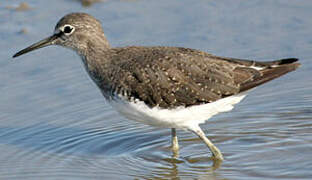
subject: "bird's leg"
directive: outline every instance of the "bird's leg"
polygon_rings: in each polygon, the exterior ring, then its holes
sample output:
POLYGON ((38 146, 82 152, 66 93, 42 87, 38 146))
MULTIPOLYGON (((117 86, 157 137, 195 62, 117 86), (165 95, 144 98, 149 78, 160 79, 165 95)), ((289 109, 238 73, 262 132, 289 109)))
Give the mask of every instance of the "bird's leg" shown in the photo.
POLYGON ((213 154, 213 157, 217 160, 221 160, 221 161, 223 160, 223 156, 220 150, 206 137, 204 133, 199 126, 194 129, 191 129, 191 131, 192 131, 197 135, 198 135, 201 140, 203 140, 213 154))
POLYGON ((174 157, 178 157, 179 151, 178 137, 177 137, 176 133, 176 129, 174 128, 171 129, 172 139, 172 143, 171 141, 172 145, 172 149, 173 155, 174 157))

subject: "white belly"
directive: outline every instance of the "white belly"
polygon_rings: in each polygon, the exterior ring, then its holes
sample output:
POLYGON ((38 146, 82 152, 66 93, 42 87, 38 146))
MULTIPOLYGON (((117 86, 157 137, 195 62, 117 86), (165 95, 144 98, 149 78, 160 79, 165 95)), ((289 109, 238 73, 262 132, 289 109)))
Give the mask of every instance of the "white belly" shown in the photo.
POLYGON ((170 128, 192 129, 192 127, 196 127, 218 113, 232 110, 235 104, 239 103, 247 94, 246 92, 242 93, 221 99, 212 103, 191 106, 186 108, 184 107, 178 107, 174 109, 164 109, 157 107, 151 108, 146 105, 141 101, 130 102, 126 101, 123 97, 116 98, 108 102, 120 113, 127 118, 131 120, 137 121, 142 123, 154 126, 170 128))

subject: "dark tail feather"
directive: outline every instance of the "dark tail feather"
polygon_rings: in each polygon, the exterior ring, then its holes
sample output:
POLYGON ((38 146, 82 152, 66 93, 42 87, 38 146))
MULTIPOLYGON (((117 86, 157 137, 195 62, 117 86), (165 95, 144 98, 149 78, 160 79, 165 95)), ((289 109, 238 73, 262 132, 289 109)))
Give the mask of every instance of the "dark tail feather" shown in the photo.
POLYGON ((288 59, 284 59, 272 61, 266 62, 268 65, 278 65, 291 64, 298 61, 300 59, 294 58, 286 58, 288 59))
POLYGON ((260 70, 260 72, 262 75, 257 77, 251 81, 241 84, 241 91, 244 91, 252 88, 257 86, 274 79, 279 77, 289 72, 296 70, 300 65, 300 63, 293 63, 299 60, 295 58, 290 58, 288 59, 284 59, 273 61, 266 62, 262 63, 261 61, 261 64, 265 64, 268 66, 262 70, 260 70))

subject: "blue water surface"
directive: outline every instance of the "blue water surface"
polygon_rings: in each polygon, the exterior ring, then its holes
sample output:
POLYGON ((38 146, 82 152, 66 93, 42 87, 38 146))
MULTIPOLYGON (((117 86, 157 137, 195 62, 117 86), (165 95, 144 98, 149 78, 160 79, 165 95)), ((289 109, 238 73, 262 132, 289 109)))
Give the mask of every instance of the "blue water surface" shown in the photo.
POLYGON ((312 1, 308 0, 218 0, 159 0, 155 1, 141 0, 108 0, 85 7, 77 0, 40 1, 36 0, 2 0, 0 4, 0 173, 0 179, 145 179, 270 179, 312 179, 312 67, 311 63, 312 55, 312 1), (47 36, 51 35, 58 20, 64 15, 71 12, 83 12, 90 13, 102 22, 105 33, 112 46, 142 45, 151 46, 156 45, 188 47, 202 50, 221 56, 258 60, 262 61, 293 57, 299 58, 302 65, 298 70, 255 89, 232 111, 215 116, 202 126, 206 133, 224 154, 225 160, 219 168, 214 170, 209 151, 206 147, 195 135, 185 131, 177 131, 180 142, 180 158, 173 158, 170 149, 170 129, 158 129, 127 120, 114 111, 105 101, 100 92, 90 79, 82 67, 79 57, 72 51, 58 47, 45 48, 15 59, 11 56, 19 50, 47 36), (22 2, 28 3, 30 10, 20 11, 15 9, 22 2))

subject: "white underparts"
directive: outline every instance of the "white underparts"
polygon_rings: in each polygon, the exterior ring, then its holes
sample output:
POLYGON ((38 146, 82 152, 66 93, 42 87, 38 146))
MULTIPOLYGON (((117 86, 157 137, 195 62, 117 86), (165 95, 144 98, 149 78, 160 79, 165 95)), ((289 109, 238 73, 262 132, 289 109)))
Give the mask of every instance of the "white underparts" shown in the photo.
POLYGON ((120 95, 112 100, 109 101, 112 106, 120 113, 128 119, 140 122, 146 124, 154 126, 170 128, 179 128, 192 130, 193 129, 197 129, 199 124, 203 123, 210 118, 218 113, 232 110, 235 104, 239 103, 248 93, 245 92, 218 100, 214 102, 200 105, 196 105, 188 107, 178 107, 174 109, 164 109, 157 107, 150 108, 143 102, 138 100, 131 102, 127 101, 127 99, 120 95))

